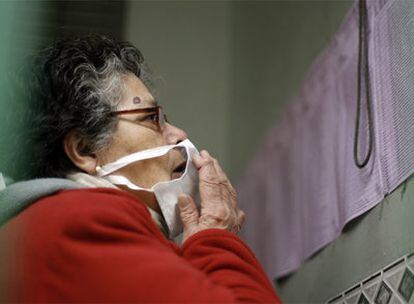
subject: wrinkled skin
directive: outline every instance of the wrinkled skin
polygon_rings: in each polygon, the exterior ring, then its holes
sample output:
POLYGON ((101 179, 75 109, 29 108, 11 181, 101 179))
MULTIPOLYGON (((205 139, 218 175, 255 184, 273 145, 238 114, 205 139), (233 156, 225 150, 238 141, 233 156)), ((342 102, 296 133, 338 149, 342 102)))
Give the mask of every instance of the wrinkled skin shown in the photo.
MULTIPOLYGON (((238 233, 245 218, 245 214, 237 206, 237 195, 226 175, 221 168, 217 160, 210 156, 207 151, 201 151, 200 156, 195 156, 193 162, 198 170, 200 183, 199 187, 201 199, 201 209, 199 213, 192 198, 184 195, 179 197, 179 207, 184 229, 184 240, 199 231, 212 228, 223 229, 238 233)), ((151 125, 151 117, 144 114, 121 114, 120 119, 111 144, 109 148, 94 155, 85 156, 76 151, 76 137, 67 137, 66 148, 67 154, 80 169, 92 175, 96 174, 96 166, 101 166, 114 161, 119 158, 135 152, 163 145, 176 144, 186 139, 187 135, 184 131, 169 123, 165 124, 162 129, 148 127, 148 121, 151 125)), ((136 184, 149 189, 158 182, 170 180, 174 177, 174 170, 183 160, 181 153, 173 149, 165 156, 134 163, 115 172, 123 175, 136 184)), ((124 79, 125 88, 119 104, 121 110, 153 108, 156 103, 153 96, 139 78, 132 74, 127 74, 124 79)), ((123 189, 136 196, 150 208, 161 213, 158 203, 153 193, 145 192, 138 192, 125 188, 123 189)))
POLYGON ((192 198, 186 195, 180 196, 179 201, 180 214, 184 227, 183 242, 192 235, 200 231, 211 228, 226 229, 237 234, 240 230, 245 218, 245 213, 237 207, 237 194, 226 175, 220 166, 217 160, 210 156, 208 152, 204 150, 199 155, 193 158, 193 162, 198 170, 200 182, 199 186, 201 201, 201 209, 199 213, 192 198))

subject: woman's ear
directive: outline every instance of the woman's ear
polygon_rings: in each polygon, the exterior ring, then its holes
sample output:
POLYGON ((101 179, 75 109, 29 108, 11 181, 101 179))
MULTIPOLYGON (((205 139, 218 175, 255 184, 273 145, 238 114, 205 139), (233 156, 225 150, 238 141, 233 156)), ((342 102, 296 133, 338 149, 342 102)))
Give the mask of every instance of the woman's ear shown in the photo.
POLYGON ((82 151, 84 147, 84 145, 81 140, 76 131, 71 131, 65 136, 64 141, 64 149, 66 154, 73 163, 76 166, 83 171, 87 173, 92 175, 96 174, 97 158, 95 154, 86 154, 82 151))

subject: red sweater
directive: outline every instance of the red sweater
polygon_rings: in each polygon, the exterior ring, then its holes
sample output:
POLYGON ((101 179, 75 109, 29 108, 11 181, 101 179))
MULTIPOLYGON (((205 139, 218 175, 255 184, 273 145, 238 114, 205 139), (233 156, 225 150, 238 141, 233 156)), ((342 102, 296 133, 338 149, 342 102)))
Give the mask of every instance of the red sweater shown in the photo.
POLYGON ((65 190, 44 198, 34 203, 0 229, 0 242, 8 238, 7 269, 3 284, 7 293, 0 296, 0 301, 81 302, 195 302, 279 302, 270 282, 250 249, 235 234, 219 229, 210 229, 194 234, 180 247, 165 238, 153 221, 145 205, 129 194, 115 189, 94 188, 90 189, 65 190))

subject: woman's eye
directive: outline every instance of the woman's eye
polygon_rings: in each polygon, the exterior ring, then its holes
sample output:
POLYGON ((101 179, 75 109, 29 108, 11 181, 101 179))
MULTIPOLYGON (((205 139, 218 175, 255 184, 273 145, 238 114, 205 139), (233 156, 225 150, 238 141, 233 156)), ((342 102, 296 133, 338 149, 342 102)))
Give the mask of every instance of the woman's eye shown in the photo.
POLYGON ((158 116, 155 112, 154 114, 151 114, 145 117, 144 120, 147 121, 157 122, 158 120, 158 116))

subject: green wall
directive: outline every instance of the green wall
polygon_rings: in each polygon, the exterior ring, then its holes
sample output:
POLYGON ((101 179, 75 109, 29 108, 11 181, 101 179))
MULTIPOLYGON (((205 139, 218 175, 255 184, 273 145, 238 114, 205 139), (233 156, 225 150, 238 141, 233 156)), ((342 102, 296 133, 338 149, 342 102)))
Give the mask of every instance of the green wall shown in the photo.
POLYGON ((36 160, 29 139, 31 131, 38 127, 30 123, 33 106, 29 104, 29 100, 25 86, 24 73, 21 72, 23 67, 28 67, 27 57, 49 44, 56 39, 69 35, 76 35, 81 36, 90 33, 97 33, 110 35, 121 39, 124 32, 124 15, 126 2, 118 1, 93 1, 89 0, 81 1, 55 0, 48 1, 18 0, 2 0, 0 4, 0 36, 1 40, 0 51, 0 88, 2 93, 0 97, 0 171, 15 180, 32 178, 35 174, 36 160))
POLYGON ((29 113, 25 95, 24 81, 20 81, 18 75, 23 75, 20 73, 24 63, 24 59, 33 49, 37 47, 41 38, 41 29, 39 26, 39 17, 41 12, 37 9, 37 2, 32 2, 26 7, 27 3, 18 1, 0 1, 0 37, 1 41, 0 48, 0 90, 2 93, 0 96, 0 172, 10 177, 15 180, 26 178, 32 174, 29 164, 30 160, 30 145, 27 140, 28 131, 36 126, 28 124, 27 115, 29 113))
POLYGON ((228 126, 232 111, 230 107, 232 98, 231 74, 232 68, 232 3, 225 1, 130 1, 127 11, 126 30, 126 39, 132 41, 142 52, 157 77, 156 81, 158 89, 159 101, 164 105, 170 121, 174 124, 184 129, 197 147, 209 150, 213 156, 219 159, 228 172, 230 163, 228 126))

